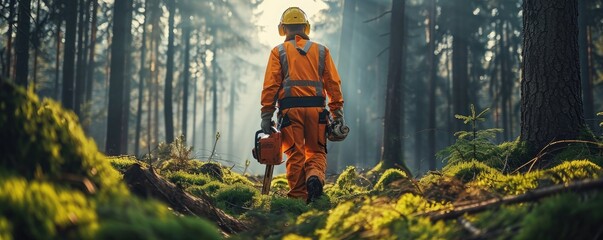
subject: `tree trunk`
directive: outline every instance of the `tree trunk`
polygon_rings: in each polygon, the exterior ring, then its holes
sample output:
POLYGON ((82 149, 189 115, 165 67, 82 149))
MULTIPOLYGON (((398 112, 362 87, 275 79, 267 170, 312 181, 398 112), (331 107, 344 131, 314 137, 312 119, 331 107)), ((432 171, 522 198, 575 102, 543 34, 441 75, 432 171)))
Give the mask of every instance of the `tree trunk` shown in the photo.
POLYGON ((60 97, 59 83, 60 81, 60 66, 61 46, 62 38, 61 34, 62 18, 59 9, 59 13, 57 17, 56 30, 56 39, 55 66, 55 78, 54 95, 56 100, 59 101, 60 97))
POLYGON ((404 12, 405 6, 405 0, 393 1, 392 6, 392 12, 390 30, 390 52, 388 74, 385 111, 384 126, 384 143, 381 160, 383 164, 382 168, 398 168, 404 170, 411 177, 411 173, 404 162, 402 151, 403 147, 402 137, 404 133, 402 122, 404 115, 401 106, 404 106, 404 99, 402 90, 404 83, 405 69, 406 61, 404 57, 404 49, 406 45, 404 37, 406 30, 404 12))
POLYGON ((132 37, 131 30, 132 32, 133 7, 133 0, 128 0, 128 9, 126 17, 126 23, 127 21, 125 32, 125 43, 126 43, 124 51, 125 60, 124 67, 124 88, 123 93, 124 95, 122 112, 123 110, 122 119, 123 117, 122 123, 121 142, 122 146, 121 148, 124 154, 128 153, 129 143, 128 139, 129 139, 130 128, 129 127, 130 119, 131 111, 130 113, 131 99, 132 71, 134 58, 133 60, 132 55, 132 37))
POLYGON ((248 229, 247 223, 239 220, 225 213, 221 210, 213 206, 210 199, 194 197, 185 192, 174 184, 167 181, 155 173, 154 169, 144 169, 140 164, 135 164, 129 168, 124 174, 124 180, 131 192, 138 196, 145 198, 151 197, 167 204, 173 209, 181 214, 196 216, 205 218, 215 223, 225 233, 231 234, 243 231, 248 229))
POLYGON ((30 20, 31 4, 30 0, 20 0, 18 6, 18 24, 16 40, 16 83, 22 86, 27 86, 28 82, 29 49, 30 35, 30 20))
MULTIPOLYGON (((92 10, 91 14, 92 14, 90 37, 89 56, 88 61, 88 65, 86 75, 86 87, 85 102, 92 104, 92 94, 94 82, 95 58, 94 59, 95 54, 97 25, 96 27, 97 22, 98 0, 92 0, 92 10)), ((89 111, 86 115, 90 115, 89 111)))
POLYGON ((3 71, 4 71, 2 75, 7 79, 11 78, 12 56, 13 25, 15 16, 15 10, 16 0, 10 0, 9 5, 9 16, 7 20, 8 24, 8 29, 6 35, 7 42, 6 49, 6 64, 4 67, 3 71))
MULTIPOLYGON (((464 26, 460 16, 454 22, 452 34, 453 34, 452 53, 452 74, 453 82, 452 80, 453 110, 453 114, 467 115, 469 111, 469 97, 468 90, 469 86, 468 65, 468 37, 463 30, 464 26)), ((462 121, 454 121, 453 127, 454 125, 453 131, 458 131, 466 129, 466 128, 462 121)))
POLYGON ((86 11, 87 7, 86 0, 77 0, 78 8, 79 8, 78 15, 79 18, 78 23, 77 58, 77 64, 75 82, 75 99, 74 112, 78 115, 80 119, 83 119, 83 114, 82 116, 81 111, 85 90, 85 84, 86 62, 87 58, 85 52, 88 50, 85 46, 86 24, 87 20, 86 11))
POLYGON ((201 142, 201 146, 204 147, 207 140, 207 120, 208 122, 207 115, 207 106, 209 90, 208 88, 209 84, 209 69, 207 66, 206 57, 204 53, 202 60, 203 61, 204 77, 204 81, 203 106, 202 113, 203 117, 202 132, 201 142))
MULTIPOLYGON (((138 98, 136 120, 136 129, 134 142, 135 150, 135 155, 139 157, 140 151, 141 130, 142 112, 144 89, 144 85, 146 69, 145 66, 146 62, 146 46, 147 26, 148 6, 145 0, 143 20, 141 27, 142 27, 141 47, 140 52, 140 66, 139 75, 138 94, 138 98)), ((147 141, 147 146, 149 143, 147 141)))
MULTIPOLYGON (((346 106, 355 106, 352 94, 356 95, 353 90, 354 85, 351 76, 351 72, 350 65, 352 60, 354 30, 357 0, 345 0, 343 3, 343 12, 342 27, 339 47, 338 70, 343 82, 342 86, 343 96, 351 96, 346 99, 346 106)), ((335 161, 331 161, 328 165, 329 171, 336 171, 349 163, 348 161, 354 158, 349 158, 355 151, 349 151, 349 154, 342 150, 341 144, 333 144, 334 146, 330 154, 336 157, 335 161)), ((344 108, 349 124, 356 124, 356 115, 354 107, 344 108)), ((359 148, 355 136, 350 136, 348 141, 355 150, 359 148)), ((357 126, 351 126, 355 129, 361 129, 357 126)), ((355 158, 359 156, 352 156, 355 158)))
POLYGON ((165 82, 164 105, 165 131, 166 138, 166 142, 170 143, 174 141, 173 104, 172 97, 172 89, 174 61, 174 28, 175 6, 175 0, 169 0, 167 1, 169 13, 168 28, 168 44, 167 51, 166 74, 165 82))
POLYGON ((509 109, 511 94, 511 89, 513 82, 510 76, 509 63, 508 35, 507 33, 505 20, 500 23, 500 32, 501 36, 500 43, 500 55, 499 59, 500 65, 501 87, 500 85, 501 99, 501 111, 503 134, 503 138, 505 141, 509 141, 511 137, 509 133, 511 129, 510 125, 511 117, 511 109, 509 109))
POLYGON ((74 109, 74 77, 76 45, 76 35, 77 13, 77 4, 72 2, 65 4, 65 14, 64 14, 66 23, 65 40, 64 50, 63 75, 62 100, 63 106, 68 109, 74 109))
POLYGON ((184 42, 184 55, 183 53, 184 61, 184 66, 183 73, 182 81, 183 79, 182 86, 183 95, 182 98, 182 124, 181 128, 182 130, 182 134, 187 140, 187 130, 188 110, 188 106, 190 74, 190 37, 192 28, 189 17, 188 15, 183 15, 183 33, 182 38, 184 42))
POLYGON ((40 51, 40 33, 43 26, 41 25, 42 23, 40 16, 41 1, 37 0, 36 7, 36 21, 34 33, 34 37, 32 40, 32 44, 34 48, 34 55, 33 59, 34 63, 33 66, 33 71, 32 75, 33 79, 33 91, 35 92, 38 86, 37 76, 38 70, 38 58, 40 51))
POLYGON ((552 141, 575 139, 580 136, 585 127, 582 105, 579 66, 577 14, 577 0, 526 0, 523 5, 524 37, 523 65, 521 90, 521 140, 526 142, 528 148, 527 157, 533 156, 539 150, 552 141))
POLYGON ((436 0, 430 0, 430 4, 428 12, 429 27, 428 58, 427 56, 429 67, 429 77, 428 90, 429 88, 428 117, 428 166, 429 170, 436 170, 436 160, 435 156, 436 152, 436 91, 437 86, 436 82, 437 78, 436 74, 437 70, 437 67, 435 55, 435 35, 436 31, 435 29, 437 13, 436 10, 436 0))
POLYGON ((123 114, 124 92, 126 53, 127 25, 132 23, 128 19, 128 11, 131 11, 130 0, 117 0, 114 5, 113 26, 112 30, 113 34, 111 49, 111 66, 109 92, 109 99, 107 127, 106 150, 106 155, 119 155, 125 153, 122 148, 121 138, 123 129, 123 114))
MULTIPOLYGON (((236 104, 236 93, 237 95, 236 88, 236 81, 241 78, 240 77, 240 69, 236 68, 238 69, 234 69, 233 78, 231 79, 230 92, 229 120, 228 137, 228 153, 232 154, 234 151, 233 152, 234 142, 234 134, 235 128, 234 123, 234 119, 236 104)), ((238 65, 242 64, 242 62, 238 62, 237 66, 238 65)))
POLYGON ((594 102, 593 91, 589 71, 589 55, 588 51, 589 45, 587 35, 587 28, 588 30, 590 16, 588 15, 587 0, 578 0, 578 28, 579 26, 578 35, 580 69, 580 74, 582 89, 582 98, 584 106, 584 116, 588 125, 592 130, 598 128, 595 116, 594 102))
POLYGON ((212 67, 212 85, 213 105, 212 112, 213 110, 212 117, 212 122, 213 130, 212 134, 216 134, 217 132, 217 126, 218 104, 217 82, 218 77, 217 56, 217 49, 214 44, 213 52, 212 67))

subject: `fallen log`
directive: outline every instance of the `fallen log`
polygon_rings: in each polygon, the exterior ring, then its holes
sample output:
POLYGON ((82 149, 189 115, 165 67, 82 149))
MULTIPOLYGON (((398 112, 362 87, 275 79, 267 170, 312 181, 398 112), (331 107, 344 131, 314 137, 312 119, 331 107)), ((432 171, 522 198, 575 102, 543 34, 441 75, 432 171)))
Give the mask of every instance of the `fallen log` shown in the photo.
POLYGON ((590 179, 578 181, 570 183, 555 185, 534 190, 521 195, 507 196, 472 203, 464 204, 460 206, 457 206, 453 209, 440 210, 420 213, 415 216, 428 216, 432 221, 452 219, 457 218, 467 213, 470 214, 481 212, 490 209, 490 208, 506 204, 512 204, 533 201, 563 192, 574 192, 587 191, 597 189, 603 189, 603 178, 597 179, 590 179))
POLYGON ((217 224, 220 229, 225 233, 230 234, 247 230, 247 224, 225 213, 221 210, 217 208, 206 198, 199 198, 191 195, 179 188, 174 184, 164 179, 160 176, 151 168, 144 168, 138 164, 133 164, 124 174, 124 179, 131 192, 138 196, 145 198, 153 198, 168 204, 171 208, 181 214, 203 217, 217 224))

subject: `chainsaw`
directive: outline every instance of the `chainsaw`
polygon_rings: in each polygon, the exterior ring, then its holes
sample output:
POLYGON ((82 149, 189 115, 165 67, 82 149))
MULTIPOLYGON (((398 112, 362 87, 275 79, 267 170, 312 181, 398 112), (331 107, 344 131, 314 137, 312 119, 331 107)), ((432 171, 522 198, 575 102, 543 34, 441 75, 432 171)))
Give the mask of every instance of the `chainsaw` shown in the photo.
POLYGON ((272 178, 274 167, 274 165, 278 165, 283 164, 281 147, 282 141, 281 133, 276 127, 272 127, 272 133, 268 134, 264 133, 262 130, 258 130, 255 135, 254 140, 255 145, 252 150, 252 154, 255 159, 257 159, 260 164, 265 164, 266 166, 263 182, 262 194, 268 195, 269 194, 272 178))

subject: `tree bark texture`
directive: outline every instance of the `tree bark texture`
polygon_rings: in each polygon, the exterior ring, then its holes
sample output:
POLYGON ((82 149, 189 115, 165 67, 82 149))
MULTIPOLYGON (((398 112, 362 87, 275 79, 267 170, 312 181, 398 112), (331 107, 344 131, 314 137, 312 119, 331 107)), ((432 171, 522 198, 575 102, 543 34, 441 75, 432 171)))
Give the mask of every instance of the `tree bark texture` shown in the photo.
POLYGON ((521 134, 520 139, 527 142, 528 156, 532 156, 551 141, 574 139, 578 138, 585 127, 582 105, 579 69, 577 10, 577 0, 525 0, 524 5, 524 29, 524 40, 523 65, 521 91, 521 134))
POLYGON ((126 52, 126 34, 127 24, 132 24, 127 19, 127 11, 131 11, 131 6, 128 6, 130 0, 117 0, 114 5, 113 26, 112 30, 113 34, 111 52, 111 65, 109 89, 107 130, 106 147, 106 155, 119 155, 124 153, 121 142, 121 137, 123 129, 123 115, 124 91, 126 52))
POLYGON ((77 14, 77 3, 72 1, 65 3, 65 13, 64 15, 66 24, 63 63, 63 75, 62 98, 62 103, 64 107, 70 109, 74 109, 74 78, 76 46, 76 36, 77 14))
POLYGON ((20 0, 18 6, 18 20, 16 42, 16 84, 23 86, 27 86, 28 82, 29 51, 30 35, 30 20, 31 4, 30 0, 20 0))
POLYGON ((404 113, 401 108, 404 104, 404 100, 402 88, 404 84, 404 71, 406 63, 404 56, 405 41, 404 37, 405 30, 404 18, 405 0, 393 1, 392 6, 392 13, 390 29, 390 50, 386 97, 384 125, 384 144, 382 152, 382 168, 398 168, 406 171, 409 176, 411 175, 404 161, 402 149, 404 149, 402 140, 403 132, 402 120, 404 119, 404 113))
POLYGON ((168 28, 168 43, 167 50, 166 73, 165 83, 164 100, 164 108, 165 128, 166 142, 170 143, 174 141, 173 102, 172 97, 173 99, 173 88, 172 84, 173 80, 174 58, 174 28, 175 6, 175 0, 169 0, 167 1, 169 13, 168 28))

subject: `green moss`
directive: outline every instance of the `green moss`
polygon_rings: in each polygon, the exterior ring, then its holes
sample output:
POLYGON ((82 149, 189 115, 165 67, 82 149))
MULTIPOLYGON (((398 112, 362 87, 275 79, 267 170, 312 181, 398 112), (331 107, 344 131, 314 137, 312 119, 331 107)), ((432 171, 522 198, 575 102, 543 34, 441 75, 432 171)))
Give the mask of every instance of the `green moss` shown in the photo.
POLYGON ((600 150, 603 148, 603 143, 599 143, 598 147, 594 145, 589 144, 577 143, 573 143, 563 150, 555 155, 554 159, 552 161, 552 165, 557 165, 567 161, 582 159, 586 159, 598 165, 599 166, 603 166, 603 151, 600 150))
POLYGON ((13 231, 12 228, 12 224, 6 218, 2 217, 0 217, 0 239, 9 240, 13 239, 12 238, 11 232, 13 231))
POLYGON ((228 185, 226 185, 220 182, 214 181, 213 181, 206 184, 201 187, 201 190, 210 196, 215 196, 219 190, 224 188, 228 185))
POLYGON ((221 236, 214 225, 206 220, 196 217, 177 216, 169 209, 164 205, 154 201, 142 201, 135 198, 131 199, 117 199, 101 204, 98 208, 98 214, 103 220, 97 235, 95 238, 100 239, 188 239, 192 238, 199 239, 221 239, 221 236))
MULTIPOLYGON (((122 182, 119 174, 111 165, 110 161, 98 151, 93 141, 85 136, 73 112, 63 110, 60 105, 50 100, 39 101, 33 93, 13 86, 4 82, 0 82, 0 130, 6 139, 12 139, 0 145, 0 152, 4 153, 0 161, 0 239, 122 239, 131 236, 136 239, 155 239, 200 237, 206 239, 216 239, 221 237, 215 227, 206 221, 198 218, 178 217, 164 205, 153 201, 144 201, 132 196, 122 182)), ((116 160, 120 166, 125 167, 129 161, 116 160)))
POLYGON ((97 215, 92 204, 85 196, 82 192, 65 189, 57 189, 51 184, 38 181, 28 181, 21 177, 2 177, 0 180, 0 216, 11 216, 12 230, 12 235, 18 239, 33 239, 58 238, 61 236, 76 238, 91 239, 98 228, 97 215))
POLYGON ((366 189, 360 186, 358 186, 357 182, 359 179, 359 175, 356 171, 356 168, 353 166, 348 166, 339 176, 336 181, 334 185, 325 185, 324 191, 328 195, 330 199, 336 202, 340 202, 351 199, 356 198, 358 195, 366 193, 366 189))
POLYGON ((0 114, 0 130, 4 139, 10 139, 0 144, 0 151, 4 155, 0 159, 0 168, 9 169, 28 179, 62 179, 66 176, 73 178, 86 178, 90 180, 104 192, 125 192, 125 186, 119 182, 119 173, 114 170, 106 159, 98 152, 95 144, 91 139, 87 138, 78 123, 77 117, 70 111, 63 110, 59 104, 47 99, 40 101, 34 93, 14 86, 5 82, 0 82, 0 111, 4 114, 0 114))
POLYGON ((238 173, 232 171, 228 169, 223 169, 223 182, 228 185, 237 184, 237 183, 246 185, 251 186, 255 185, 248 178, 238 173))
POLYGON ((274 192, 284 192, 289 190, 288 181, 287 179, 283 178, 273 178, 272 182, 271 183, 271 191, 274 192))
POLYGON ((375 190, 382 191, 389 187, 389 185, 396 181, 404 180, 408 180, 406 173, 398 169, 387 169, 381 176, 378 181, 375 185, 373 189, 375 190))
POLYGON ((476 160, 472 160, 469 162, 461 162, 445 166, 442 171, 446 175, 454 177, 460 180, 464 183, 467 183, 477 178, 481 174, 500 174, 500 172, 491 167, 488 166, 483 163, 476 160))
POLYGON ((305 237, 295 234, 288 234, 286 235, 281 239, 286 240, 310 240, 313 238, 309 238, 305 237))
POLYGON ((166 178, 171 182, 175 184, 181 188, 187 188, 191 186, 202 186, 211 181, 211 180, 208 176, 199 174, 193 174, 187 173, 183 171, 178 171, 176 172, 170 172, 166 174, 166 178))
POLYGON ((106 158, 108 159, 108 160, 114 168, 120 172, 124 173, 129 167, 137 163, 141 165, 141 161, 138 161, 135 157, 131 156, 110 156, 106 158))
POLYGON ((270 206, 270 213, 284 213, 291 214, 296 216, 308 211, 309 208, 303 200, 299 199, 287 198, 275 197, 271 199, 270 206))
POLYGON ((310 237, 313 239, 319 238, 317 233, 316 230, 324 228, 326 223, 327 217, 328 216, 327 212, 314 210, 312 210, 302 214, 297 217, 294 228, 294 232, 301 235, 306 237, 310 237))
POLYGON ((521 223, 522 228, 516 237, 519 239, 593 239, 593 234, 600 233, 603 222, 603 195, 596 194, 585 197, 580 195, 569 193, 568 193, 545 199, 529 213, 525 217, 521 223))
POLYGON ((552 168, 545 171, 544 176, 549 178, 556 184, 561 183, 565 183, 578 180, 597 178, 601 172, 601 167, 587 160, 577 160, 573 161, 564 162, 552 168))
MULTIPOLYGON (((472 219, 472 225, 484 232, 496 233, 496 239, 511 239, 516 236, 517 232, 513 230, 521 226, 518 226, 529 211, 529 204, 520 204, 522 205, 503 206, 505 207, 495 208, 478 214, 474 217, 469 216, 465 219, 472 219)), ((470 236, 465 237, 469 238, 470 236)))
POLYGON ((239 183, 228 186, 219 190, 216 195, 217 206, 222 209, 226 210, 227 212, 235 214, 240 214, 246 211, 252 207, 253 203, 253 199, 259 195, 259 191, 253 187, 239 183))

